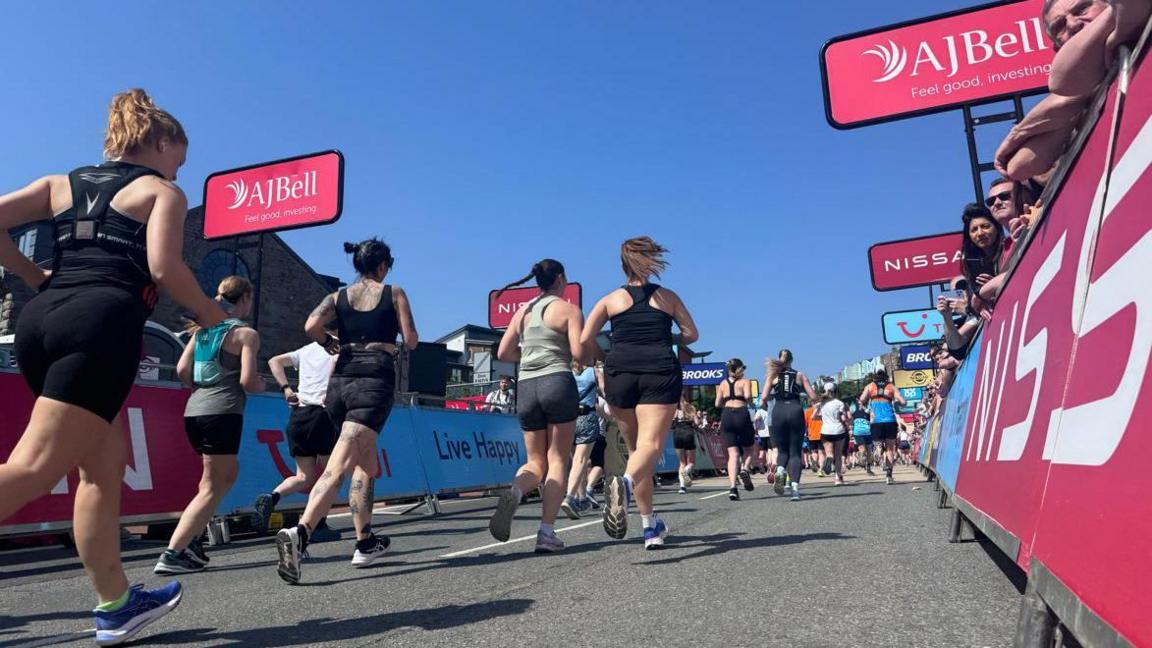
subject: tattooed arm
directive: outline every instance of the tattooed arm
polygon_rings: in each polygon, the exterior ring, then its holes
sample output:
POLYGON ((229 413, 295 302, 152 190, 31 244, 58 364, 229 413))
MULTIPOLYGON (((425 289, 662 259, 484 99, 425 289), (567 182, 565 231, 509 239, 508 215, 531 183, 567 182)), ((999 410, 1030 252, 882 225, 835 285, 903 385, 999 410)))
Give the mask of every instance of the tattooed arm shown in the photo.
POLYGON ((305 327, 305 332, 311 340, 323 345, 333 338, 325 330, 325 326, 336 318, 336 297, 334 293, 325 296, 321 302, 308 317, 305 327))

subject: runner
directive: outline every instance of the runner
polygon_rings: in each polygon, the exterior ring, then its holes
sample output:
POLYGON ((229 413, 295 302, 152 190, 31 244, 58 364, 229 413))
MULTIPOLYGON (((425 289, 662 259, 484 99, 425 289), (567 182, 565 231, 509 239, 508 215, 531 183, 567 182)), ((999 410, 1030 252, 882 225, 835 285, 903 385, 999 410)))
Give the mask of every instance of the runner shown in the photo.
POLYGON ((868 475, 875 476, 872 466, 873 443, 871 435, 871 415, 868 408, 858 405, 852 417, 852 433, 856 444, 858 465, 864 466, 868 475))
POLYGON ((729 497, 730 501, 738 501, 740 497, 737 485, 737 477, 748 492, 755 488, 749 470, 752 459, 756 436, 751 417, 746 403, 751 397, 751 381, 745 377, 746 367, 740 358, 732 358, 727 364, 729 378, 716 389, 715 406, 721 409, 721 430, 725 439, 728 455, 729 497))
POLYGON ((652 481, 682 390, 682 368, 672 345, 688 345, 699 338, 691 315, 677 293, 649 282, 668 266, 662 255, 668 251, 647 236, 626 240, 621 247, 621 263, 629 283, 600 300, 592 310, 582 338, 585 347, 594 350, 595 339, 606 322, 612 322, 612 340, 605 367, 605 393, 630 452, 624 476, 610 476, 605 488, 606 503, 603 520, 604 528, 610 537, 621 539, 626 536, 628 509, 634 495, 642 520, 645 549, 663 546, 668 526, 654 511, 652 481), (680 334, 672 334, 673 321, 679 326, 680 334))
POLYGON ((828 382, 823 385, 823 393, 819 407, 822 424, 821 438, 824 448, 825 455, 832 460, 832 465, 835 476, 834 486, 844 485, 843 459, 848 433, 848 415, 845 404, 836 397, 836 387, 834 383, 828 382))
MULTIPOLYGON (((489 525, 492 536, 503 542, 509 539, 513 517, 524 493, 542 485, 542 512, 535 548, 535 553, 550 553, 563 550, 566 545, 555 535, 554 522, 566 494, 570 460, 581 398, 572 370, 573 358, 581 355, 582 313, 578 307, 561 299, 567 284, 563 264, 551 259, 545 259, 534 265, 529 276, 505 287, 501 292, 534 279, 542 293, 518 310, 501 340, 497 356, 502 362, 519 363, 517 414, 524 436, 528 462, 519 468, 511 488, 501 493, 489 525)), ((594 373, 586 385, 586 396, 596 394, 596 381, 594 373)), ((573 506, 573 517, 580 517, 573 506)))
POLYGON ((673 436, 673 443, 679 462, 678 474, 679 478, 678 494, 686 494, 693 483, 695 458, 697 448, 696 439, 696 429, 694 421, 696 417, 696 409, 689 399, 687 392, 681 394, 680 404, 675 414, 672 426, 673 436))
POLYGON ((253 285, 241 276, 228 276, 218 285, 216 298, 230 318, 213 327, 195 329, 177 364, 177 372, 182 382, 194 389, 184 410, 185 431, 194 451, 201 456, 203 470, 198 492, 184 510, 165 550, 154 567, 155 574, 177 574, 206 570, 209 560, 200 542, 200 537, 220 502, 233 487, 239 472, 238 455, 242 434, 246 393, 262 393, 266 385, 256 369, 260 335, 241 320, 251 313, 253 285))
POLYGON ((897 389, 889 382, 886 370, 880 369, 874 375, 874 381, 866 386, 860 398, 860 407, 870 407, 872 416, 871 432, 873 440, 882 444, 887 485, 893 484, 893 464, 895 460, 895 446, 897 434, 897 422, 894 402, 904 406, 905 402, 897 389))
POLYGON ((398 333, 408 351, 417 348, 418 337, 408 296, 402 288, 382 283, 395 263, 389 246, 375 238, 356 244, 344 243, 345 252, 353 255, 353 265, 360 278, 350 286, 326 296, 308 318, 304 331, 330 353, 338 356, 325 396, 325 408, 341 432, 323 473, 312 488, 304 514, 295 528, 283 529, 277 533, 278 575, 292 585, 301 579, 300 562, 312 534, 332 506, 344 477, 352 475, 348 505, 352 514, 357 542, 351 562, 353 567, 365 567, 387 552, 391 539, 372 533, 374 477, 378 469, 377 437, 386 424, 395 398, 395 360, 398 333), (325 326, 335 320, 339 338, 326 333, 325 326))
POLYGON ((805 420, 807 436, 805 440, 805 464, 814 473, 820 476, 827 476, 823 470, 824 458, 824 449, 821 441, 822 427, 823 423, 819 416, 819 403, 811 402, 809 407, 805 411, 805 420))
POLYGON ((138 373, 145 323, 156 303, 158 285, 207 328, 226 319, 218 304, 205 295, 182 259, 187 199, 174 182, 187 154, 188 138, 176 118, 157 107, 143 90, 133 89, 112 98, 104 146, 105 163, 39 179, 15 192, 0 197, 0 265, 40 292, 22 309, 15 331, 15 353, 22 374, 36 400, 28 426, 0 471, 0 522, 50 490, 77 465, 81 475, 75 496, 73 524, 77 549, 98 597, 95 619, 97 644, 112 645, 124 642, 180 604, 182 587, 175 580, 153 591, 129 585, 120 560, 120 495, 126 455, 119 413, 138 373), (56 239, 52 270, 42 269, 20 253, 9 234, 15 227, 52 218, 56 239))
MULTIPOLYGON (((289 407, 290 415, 286 430, 290 453, 296 464, 296 474, 288 477, 271 492, 257 496, 254 506, 256 526, 266 529, 271 515, 282 498, 295 493, 307 492, 315 483, 335 445, 336 430, 324 406, 328 383, 337 359, 315 341, 294 351, 273 357, 267 363, 289 407), (298 374, 298 389, 292 389, 286 373, 287 366, 295 368, 298 374)), ((319 542, 325 531, 329 537, 339 537, 327 527, 326 521, 322 519, 309 541, 319 542)), ((329 334, 335 331, 329 327, 329 334)))
POLYGON ((577 359, 572 364, 572 371, 576 380, 579 402, 579 416, 576 422, 575 440, 576 446, 573 454, 571 470, 568 477, 568 493, 560 507, 570 519, 578 519, 586 506, 590 508, 591 503, 585 504, 586 497, 582 496, 590 467, 590 457, 597 441, 601 436, 600 427, 601 423, 597 408, 598 391, 602 390, 602 374, 593 367, 581 364, 577 359))
POLYGON ((756 455, 760 467, 766 475, 769 475, 769 484, 774 483, 774 471, 771 454, 772 450, 770 435, 770 412, 756 402, 756 410, 752 415, 753 425, 757 438, 757 450, 756 455))
POLYGON ((816 396, 806 375, 792 368, 793 354, 789 349, 782 349, 777 358, 769 361, 764 384, 766 388, 761 402, 766 405, 769 400, 775 401, 772 416, 772 430, 778 454, 774 490, 779 495, 783 495, 786 488, 790 488, 792 501, 800 500, 799 490, 800 474, 803 468, 802 447, 805 437, 804 409, 799 398, 806 393, 813 402, 816 396))

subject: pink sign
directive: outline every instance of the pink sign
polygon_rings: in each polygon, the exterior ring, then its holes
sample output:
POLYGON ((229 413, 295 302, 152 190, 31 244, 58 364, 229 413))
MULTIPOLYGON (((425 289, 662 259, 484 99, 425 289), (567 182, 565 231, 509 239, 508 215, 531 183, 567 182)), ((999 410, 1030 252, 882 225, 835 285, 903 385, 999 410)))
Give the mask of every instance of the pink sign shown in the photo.
POLYGON ((962 274, 963 254, 961 250, 963 235, 962 231, 951 233, 875 244, 869 250, 869 263, 873 287, 880 292, 943 283, 962 274))
MULTIPOLYGON (((498 291, 491 291, 489 297, 489 327, 497 329, 507 328, 516 312, 523 305, 529 302, 541 293, 538 287, 508 289, 497 298, 498 291)), ((569 283, 563 295, 564 300, 582 308, 582 289, 579 283, 569 283)))
POLYGON ((215 173, 206 178, 204 193, 204 238, 215 239, 271 231, 277 231, 332 223, 338 219, 342 211, 344 162, 342 154, 337 151, 329 151, 215 173))
POLYGON ((827 121, 836 128, 850 128, 951 109, 959 106, 1044 91, 1054 52, 1040 19, 1043 0, 1021 0, 972 8, 834 38, 822 48, 821 63, 827 121))

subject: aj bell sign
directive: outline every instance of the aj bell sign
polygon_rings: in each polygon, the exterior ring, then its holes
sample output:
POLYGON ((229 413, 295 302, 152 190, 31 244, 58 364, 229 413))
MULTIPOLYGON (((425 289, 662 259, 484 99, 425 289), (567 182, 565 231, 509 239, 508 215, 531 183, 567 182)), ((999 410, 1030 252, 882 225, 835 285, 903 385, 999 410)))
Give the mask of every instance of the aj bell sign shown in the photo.
POLYGON ((215 239, 262 232, 292 229, 336 222, 342 211, 344 164, 342 153, 333 150, 214 173, 206 179, 204 193, 204 238, 215 239))
POLYGON ((952 109, 959 106, 1045 91, 1054 51, 1047 39, 1040 18, 1044 0, 1018 0, 1010 2, 999 2, 838 37, 826 43, 820 55, 827 121, 835 127, 845 129, 952 109))

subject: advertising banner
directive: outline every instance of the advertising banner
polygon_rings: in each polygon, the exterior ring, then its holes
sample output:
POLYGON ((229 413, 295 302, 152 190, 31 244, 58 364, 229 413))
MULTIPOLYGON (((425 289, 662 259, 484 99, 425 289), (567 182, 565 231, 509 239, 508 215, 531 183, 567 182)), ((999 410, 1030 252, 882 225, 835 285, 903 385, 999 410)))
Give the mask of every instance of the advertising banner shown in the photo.
POLYGON ((933 370, 920 370, 912 371, 898 370, 893 372, 892 381, 895 386, 899 389, 922 388, 929 386, 934 378, 935 374, 933 370))
MULTIPOLYGON (((540 295, 539 287, 510 288, 498 296, 499 290, 490 291, 488 301, 488 322, 490 328, 499 329, 506 329, 516 313, 521 307, 540 295)), ((580 283, 568 283, 563 295, 564 300, 582 309, 582 289, 580 283)))
POLYGON ((944 327, 943 316, 935 309, 889 312, 882 315, 882 326, 884 341, 888 344, 895 345, 916 342, 931 342, 943 339, 944 327))
POLYGON ((423 465, 432 492, 456 491, 473 488, 495 487, 509 484, 526 458, 523 434, 514 415, 486 414, 409 407, 412 429, 419 460, 423 465))
MULTIPOLYGON (((906 370, 915 370, 934 369, 934 363, 930 356, 931 347, 928 345, 908 345, 900 348, 900 368, 906 370)), ((906 321, 903 325, 906 329, 908 325, 906 321)))
POLYGON ((332 223, 339 219, 343 205, 344 160, 341 152, 333 150, 213 173, 206 178, 204 190, 204 237, 209 240, 269 231, 279 231, 332 223))
POLYGON ((920 387, 914 387, 910 388, 900 388, 901 396, 909 403, 915 403, 923 400, 924 392, 924 388, 920 387))
POLYGON ((946 283, 963 272, 962 232, 949 233, 875 244, 869 248, 868 256, 872 285, 878 291, 887 291, 946 283))
POLYGON ((683 386, 702 386, 717 385, 725 381, 728 377, 726 363, 697 363, 682 365, 683 386))
POLYGON ((822 49, 820 58, 827 121, 836 128, 846 129, 948 110, 957 107, 1045 91, 1054 52, 1041 21, 1043 0, 1022 0, 984 5, 832 38, 822 49))

